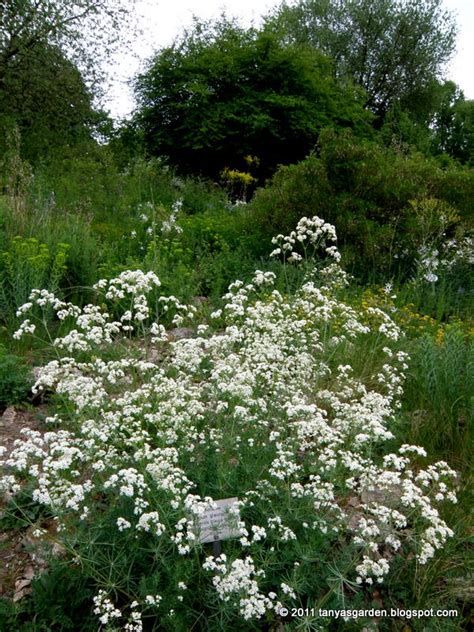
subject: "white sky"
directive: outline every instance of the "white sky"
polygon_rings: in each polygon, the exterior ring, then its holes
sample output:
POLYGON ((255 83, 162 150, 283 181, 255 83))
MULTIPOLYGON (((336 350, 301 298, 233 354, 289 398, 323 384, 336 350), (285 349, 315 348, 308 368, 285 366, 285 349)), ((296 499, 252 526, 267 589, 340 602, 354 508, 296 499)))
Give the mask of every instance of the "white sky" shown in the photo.
MULTIPOLYGON (((132 92, 127 83, 142 68, 145 61, 159 48, 170 44, 183 28, 190 25, 193 15, 203 19, 217 17, 224 9, 228 16, 239 17, 243 25, 249 25, 253 22, 258 24, 259 18, 272 8, 280 4, 280 0, 136 0, 137 18, 143 34, 132 45, 133 55, 121 55, 116 58, 113 68, 113 81, 105 103, 106 107, 114 118, 124 118, 132 112, 134 105, 132 92)), ((474 73, 472 69, 474 62, 474 0, 444 0, 445 7, 457 13, 458 33, 457 52, 447 71, 446 76, 457 83, 463 90, 467 99, 474 99, 474 73)))

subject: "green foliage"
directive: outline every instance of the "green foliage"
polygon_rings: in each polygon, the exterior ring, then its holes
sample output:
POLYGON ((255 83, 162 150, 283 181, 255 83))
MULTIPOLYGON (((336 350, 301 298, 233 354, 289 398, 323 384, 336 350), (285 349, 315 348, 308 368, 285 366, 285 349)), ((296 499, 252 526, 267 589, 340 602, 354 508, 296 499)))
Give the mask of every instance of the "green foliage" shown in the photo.
POLYGON ((97 632, 97 619, 93 616, 90 601, 93 594, 93 590, 84 573, 76 566, 65 560, 60 560, 52 558, 49 562, 49 568, 31 583, 31 597, 16 604, 11 603, 5 599, 0 599, 0 629, 22 632, 50 632, 51 630, 91 632, 97 632))
POLYGON ((3 322, 11 322, 15 320, 15 314, 18 307, 27 302, 31 290, 43 288, 53 292, 58 290, 67 270, 67 255, 69 248, 68 244, 58 243, 54 255, 46 244, 42 244, 35 238, 23 238, 17 235, 10 243, 8 249, 1 254, 0 261, 0 314, 3 322))
POLYGON ((442 88, 441 101, 434 118, 434 129, 433 148, 435 153, 445 153, 470 166, 474 166, 474 101, 465 99, 461 90, 452 82, 446 82, 442 88))
POLYGON ((284 45, 274 34, 242 29, 225 19, 215 24, 196 24, 193 31, 172 46, 159 51, 147 71, 137 80, 137 94, 139 101, 138 123, 143 127, 146 147, 152 155, 166 155, 181 171, 202 174, 216 178, 224 168, 246 171, 246 156, 256 156, 260 162, 256 174, 261 178, 270 174, 279 163, 287 164, 300 159, 312 148, 322 127, 332 124, 351 127, 366 134, 371 116, 362 109, 360 94, 354 88, 338 86, 332 77, 330 61, 319 53, 307 47, 284 45))
POLYGON ((130 3, 122 0, 10 0, 1 4, 0 37, 0 152, 5 149, 5 134, 16 124, 20 130, 22 138, 21 155, 36 165, 48 160, 61 148, 85 143, 92 144, 93 131, 99 136, 110 127, 105 114, 92 106, 93 96, 100 96, 100 83, 98 79, 104 75, 102 62, 116 49, 118 44, 123 45, 126 29, 132 30, 130 21, 126 19, 130 14, 130 3))
POLYGON ((9 64, 0 89, 0 148, 5 149, 4 135, 13 122, 18 125, 21 135, 21 155, 32 163, 37 164, 64 146, 91 141, 91 132, 94 124, 100 117, 92 108, 91 97, 77 68, 54 46, 37 46, 35 55, 24 56, 9 64))
POLYGON ((7 353, 4 347, 0 345, 0 410, 10 405, 20 403, 25 400, 31 385, 31 378, 29 369, 26 367, 22 358, 7 353))
POLYGON ((433 79, 427 83, 423 90, 414 96, 403 97, 393 105, 387 113, 380 131, 380 137, 386 145, 395 144, 408 150, 412 147, 427 155, 442 156, 442 164, 455 164, 459 162, 472 166, 474 148, 473 141, 473 124, 472 101, 466 101, 460 88, 452 81, 441 82, 433 79))
POLYGON ((127 18, 131 13, 130 4, 121 0, 10 0, 2 3, 2 18, 0 22, 0 89, 11 66, 22 62, 26 59, 36 57, 41 61, 45 47, 56 46, 63 53, 72 58, 86 70, 90 80, 97 79, 101 76, 100 61, 108 56, 116 49, 118 41, 126 35, 126 29, 131 29, 132 25, 127 18))
POLYGON ((179 222, 182 232, 178 237, 185 255, 186 264, 195 271, 198 294, 209 296, 218 301, 231 282, 238 278, 248 279, 255 267, 255 261, 268 252, 270 240, 258 230, 258 226, 253 226, 251 212, 246 205, 232 207, 189 216, 183 216, 179 222))
POLYGON ((140 207, 149 203, 169 207, 178 199, 182 200, 184 210, 190 214, 225 206, 227 200, 224 190, 204 180, 179 177, 159 158, 146 159, 137 155, 125 166, 121 167, 117 160, 114 147, 99 145, 87 145, 83 147, 64 148, 47 164, 35 169, 35 178, 29 189, 28 204, 37 208, 46 206, 55 207, 59 215, 65 210, 93 221, 93 224, 106 223, 113 224, 119 229, 138 218, 141 213, 140 207))
MULTIPOLYGON (((232 206, 226 205, 216 208, 210 203, 211 210, 189 214, 184 212, 185 200, 190 199, 185 187, 179 213, 176 219, 173 211, 161 204, 154 205, 149 202, 138 206, 133 221, 129 225, 130 231, 125 232, 118 229, 115 235, 116 249, 99 267, 99 275, 109 278, 128 268, 150 270, 156 273, 160 279, 163 291, 188 301, 199 295, 209 296, 218 301, 229 285, 236 277, 247 278, 254 272, 256 259, 269 249, 270 241, 251 225, 252 218, 245 205, 232 206)), ((104 238, 111 240, 113 227, 107 224, 99 227, 104 238)))
POLYGON ((474 340, 472 335, 468 336, 458 327, 450 326, 435 337, 426 335, 421 338, 412 356, 411 374, 406 386, 406 406, 410 411, 409 441, 425 446, 433 452, 454 455, 457 459, 468 458, 474 435, 474 340))
POLYGON ((294 5, 289 6, 285 3, 267 19, 267 27, 279 33, 282 38, 299 43, 306 43, 328 55, 334 62, 335 75, 342 79, 349 78, 364 88, 367 94, 366 106, 375 113, 380 124, 389 110, 399 101, 403 101, 408 111, 417 108, 420 101, 426 98, 428 84, 438 76, 443 65, 448 61, 454 50, 456 29, 453 15, 444 9, 441 0, 410 0, 406 2, 398 2, 394 0, 301 0, 294 5))
POLYGON ((358 140, 348 132, 338 134, 328 129, 321 136, 317 154, 313 154, 299 164, 281 168, 266 187, 258 191, 253 201, 254 221, 262 226, 262 232, 285 232, 301 218, 315 212, 336 226, 340 248, 347 266, 357 274, 368 275, 386 275, 406 277, 413 274, 417 250, 423 243, 423 225, 420 213, 416 210, 424 199, 435 199, 436 212, 459 215, 451 227, 470 220, 470 198, 474 191, 474 175, 472 171, 456 168, 442 169, 433 161, 416 154, 406 154, 393 147, 386 148, 374 142, 358 140))
POLYGON ((37 168, 35 182, 30 191, 31 205, 36 206, 51 205, 63 211, 65 210, 86 217, 93 213, 95 217, 100 217, 104 213, 109 213, 116 209, 117 202, 122 195, 126 195, 121 177, 113 161, 112 156, 107 147, 93 144, 84 144, 70 147, 58 148, 53 157, 45 164, 37 168))
POLYGON ((23 160, 20 153, 21 137, 19 129, 16 124, 12 124, 12 127, 6 132, 5 136, 6 144, 2 158, 0 162, 0 184, 5 192, 8 200, 8 205, 16 216, 23 214, 25 206, 26 195, 33 180, 33 175, 31 166, 27 161, 23 160))
POLYGON ((439 322, 455 322, 462 319, 468 322, 472 313, 472 291, 474 278, 471 264, 459 263, 447 270, 440 270, 436 283, 430 283, 422 279, 414 280, 400 285, 398 293, 401 302, 412 305, 415 311, 439 322))
MULTIPOLYGON (((104 254, 104 247, 100 241, 99 235, 95 233, 90 217, 62 209, 58 209, 54 202, 54 198, 46 198, 42 199, 38 197, 28 201, 28 205, 22 214, 15 213, 6 205, 4 218, 5 222, 5 242, 0 244, 1 250, 7 250, 12 237, 16 235, 22 235, 24 239, 35 239, 47 247, 50 253, 54 253, 60 248, 59 244, 67 243, 67 267, 60 283, 63 288, 72 288, 75 293, 82 287, 93 284, 97 276, 97 267, 104 254)), ((36 178, 34 184, 40 184, 36 178)))

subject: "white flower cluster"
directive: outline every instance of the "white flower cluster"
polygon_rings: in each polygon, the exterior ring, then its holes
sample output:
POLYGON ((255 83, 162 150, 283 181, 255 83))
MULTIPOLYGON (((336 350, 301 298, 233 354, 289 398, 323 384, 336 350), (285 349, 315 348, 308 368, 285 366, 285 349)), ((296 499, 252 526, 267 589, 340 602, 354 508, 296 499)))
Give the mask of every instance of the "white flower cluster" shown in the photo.
POLYGON ((94 604, 95 606, 94 610, 94 614, 98 615, 100 623, 105 626, 108 625, 111 620, 121 618, 122 614, 120 610, 115 607, 112 602, 108 597, 106 592, 104 590, 100 590, 98 594, 93 599, 94 604))
POLYGON ((424 280, 430 283, 435 283, 438 279, 437 271, 439 266, 439 250, 434 247, 421 246, 419 250, 418 269, 418 274, 420 274, 424 280))
POLYGON ((177 223, 177 216, 182 207, 183 201, 182 199, 179 199, 174 202, 172 206, 170 215, 162 222, 161 229, 162 234, 168 234, 174 231, 176 233, 181 233, 182 229, 177 223))
POLYGON ((171 322, 176 326, 180 326, 186 318, 191 319, 196 315, 196 307, 194 306, 181 303, 175 296, 171 295, 172 296, 162 296, 158 299, 164 313, 168 312, 171 308, 176 312, 171 322))
MULTIPOLYGON (((118 277, 110 280, 102 280, 95 284, 93 289, 104 294, 106 299, 113 304, 118 301, 122 301, 122 314, 119 319, 114 319, 103 304, 99 305, 88 304, 81 309, 73 304, 64 302, 45 290, 32 290, 29 301, 20 307, 17 312, 19 316, 30 313, 31 318, 35 318, 45 326, 46 322, 35 314, 35 308, 52 309, 59 320, 72 319, 76 327, 70 328, 67 334, 54 339, 53 345, 59 349, 73 353, 90 351, 94 348, 115 343, 124 334, 131 335, 134 331, 145 335, 144 324, 152 316, 147 295, 162 284, 153 272, 144 273, 139 270, 122 272, 118 277)), ((162 315, 172 312, 171 321, 175 326, 179 326, 187 319, 193 319, 196 313, 196 306, 183 304, 175 296, 161 296, 158 300, 158 308, 162 315)), ((154 344, 168 341, 168 335, 163 324, 154 321, 149 329, 150 342, 154 344)), ((29 318, 24 320, 14 334, 14 338, 18 339, 27 334, 34 334, 38 326, 29 318)), ((40 387, 53 386, 45 382, 44 373, 40 387)))
MULTIPOLYGON (((258 270, 252 283, 235 282, 229 289, 221 315, 225 322, 225 331, 199 330, 195 338, 165 342, 164 330, 155 322, 150 333, 166 347, 166 361, 153 364, 128 352, 129 347, 115 343, 128 335, 123 317, 114 321, 92 304, 81 310, 65 304, 57 305, 74 319, 75 329, 89 345, 92 338, 124 355, 109 361, 94 355, 81 362, 67 355, 44 366, 35 387, 63 393, 73 414, 53 417, 57 429, 42 433, 27 430, 8 456, 0 460, 9 472, 1 480, 2 488, 15 494, 27 477, 35 500, 48 506, 60 521, 92 520, 96 496, 108 496, 120 510, 114 521, 123 538, 153 537, 166 548, 196 564, 196 520, 215 505, 213 497, 197 495, 197 481, 210 462, 224 473, 221 485, 225 489, 226 474, 242 464, 248 474, 239 493, 240 537, 233 541, 242 554, 205 560, 204 569, 215 572, 212 582, 220 599, 236 607, 244 619, 258 618, 279 610, 279 599, 298 598, 298 590, 285 581, 262 589, 270 574, 258 566, 283 547, 302 546, 313 533, 345 538, 358 553, 357 582, 383 581, 395 553, 405 555, 414 545, 419 562, 425 563, 452 533, 435 508, 439 502, 456 501, 452 488, 453 473, 444 462, 422 468, 418 463, 426 454, 420 446, 403 445, 399 451, 380 457, 382 443, 393 438, 390 425, 400 400, 408 357, 394 348, 401 331, 382 310, 360 313, 336 298, 332 289, 347 280, 335 263, 327 268, 323 287, 308 279, 290 299, 271 287, 275 276, 258 270), (371 379, 356 375, 350 364, 358 342, 371 333, 372 320, 381 350, 371 379), (259 507, 271 508, 271 512, 249 519, 259 507)), ((135 321, 145 314, 146 294, 160 284, 156 276, 135 271, 96 285, 110 301, 123 300, 135 321)), ((300 224, 294 239, 318 240, 321 234, 333 239, 333 230, 315 217, 300 224)), ((121 615, 101 592, 94 603, 103 624, 121 615)), ((54 344, 74 354, 78 347, 68 334, 54 344)), ((160 604, 160 596, 149 595, 143 607, 160 604)), ((179 308, 178 301, 166 297, 158 304, 179 308)), ((54 304, 54 297, 34 295, 31 304, 39 297, 54 304)), ((127 624, 139 630, 138 614, 127 624)))
MULTIPOLYGON (((86 305, 82 310, 73 304, 64 302, 58 299, 52 294, 44 290, 33 290, 29 297, 29 301, 18 309, 18 315, 23 315, 30 312, 33 318, 35 306, 44 310, 49 308, 53 310, 60 321, 69 318, 74 319, 76 328, 71 328, 67 335, 56 338, 53 343, 57 348, 66 350, 71 353, 89 351, 92 347, 106 344, 110 345, 119 334, 134 331, 133 325, 129 324, 133 319, 138 325, 150 317, 150 311, 146 295, 153 289, 161 285, 157 276, 152 272, 144 273, 139 270, 122 272, 117 278, 110 280, 102 280, 95 284, 93 289, 104 292, 105 298, 111 301, 128 300, 128 306, 119 320, 114 320, 104 307, 90 304, 86 305)), ((36 329, 36 325, 26 318, 14 334, 14 338, 18 339, 27 334, 33 334, 36 329)))
MULTIPOLYGON (((114 605, 104 590, 100 590, 98 594, 93 598, 94 608, 93 612, 98 616, 100 623, 108 629, 115 629, 113 621, 123 617, 123 613, 117 608, 114 605)), ((130 611, 127 622, 121 628, 126 632, 143 632, 143 623, 141 613, 137 610, 140 604, 136 601, 132 601, 129 607, 130 611)), ((158 595, 157 598, 147 596, 145 602, 149 605, 158 605, 160 599, 158 595), (150 597, 154 601, 149 601, 150 597)))
POLYGON ((380 558, 377 562, 365 556, 362 563, 357 566, 356 570, 358 574, 357 583, 361 583, 365 580, 366 583, 371 584, 373 583, 373 577, 376 577, 379 583, 383 582, 383 578, 389 571, 389 565, 386 559, 380 558))
POLYGON ((474 263, 474 240, 471 236, 466 236, 461 239, 450 239, 437 246, 433 244, 423 244, 418 250, 418 257, 416 262, 417 272, 417 277, 422 279, 432 284, 438 282, 440 270, 449 270, 459 263, 465 263, 471 267, 474 263))
POLYGON ((180 234, 183 230, 177 222, 177 217, 182 207, 183 199, 178 199, 172 204, 170 212, 160 203, 155 205, 150 202, 139 204, 136 210, 138 215, 139 223, 136 229, 132 230, 124 239, 138 240, 134 244, 143 252, 160 245, 164 237, 165 239, 173 234, 180 234))
POLYGON ((257 571, 251 558, 237 559, 228 564, 226 554, 221 554, 218 558, 208 557, 203 565, 204 570, 214 571, 213 583, 220 598, 226 602, 233 600, 237 601, 241 616, 246 620, 263 617, 268 611, 274 610, 278 612, 281 607, 281 602, 275 601, 277 597, 276 593, 271 592, 267 595, 262 594, 259 590, 257 578, 266 576, 263 570, 257 571))
POLYGON ((325 253, 339 262, 341 257, 336 245, 326 247, 326 240, 333 241, 337 241, 335 227, 315 215, 311 218, 304 217, 299 220, 295 230, 290 232, 290 234, 285 236, 280 234, 272 239, 272 243, 278 247, 269 254, 273 257, 283 255, 284 259, 291 263, 296 263, 302 260, 303 256, 294 249, 299 245, 303 249, 305 257, 310 254, 314 254, 319 247, 325 247, 325 253), (308 252, 308 246, 312 246, 312 253, 308 252))

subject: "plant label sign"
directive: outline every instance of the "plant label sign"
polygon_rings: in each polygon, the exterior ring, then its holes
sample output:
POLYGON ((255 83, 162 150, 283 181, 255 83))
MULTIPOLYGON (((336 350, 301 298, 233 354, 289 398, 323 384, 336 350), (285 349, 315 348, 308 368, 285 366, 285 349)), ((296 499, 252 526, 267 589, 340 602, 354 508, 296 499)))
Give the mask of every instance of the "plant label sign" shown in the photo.
POLYGON ((209 543, 232 538, 241 537, 237 525, 240 518, 238 506, 238 498, 229 498, 215 501, 216 507, 210 509, 197 518, 195 533, 197 540, 201 543, 209 543))

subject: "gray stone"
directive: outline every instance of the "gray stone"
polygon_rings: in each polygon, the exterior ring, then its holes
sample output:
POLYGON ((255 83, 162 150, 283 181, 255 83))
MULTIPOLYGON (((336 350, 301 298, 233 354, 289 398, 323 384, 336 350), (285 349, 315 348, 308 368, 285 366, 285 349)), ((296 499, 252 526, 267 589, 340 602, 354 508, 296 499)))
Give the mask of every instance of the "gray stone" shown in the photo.
POLYGON ((188 327, 179 327, 172 329, 167 332, 169 342, 170 341, 174 341, 191 338, 195 336, 194 330, 188 327))

